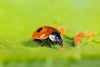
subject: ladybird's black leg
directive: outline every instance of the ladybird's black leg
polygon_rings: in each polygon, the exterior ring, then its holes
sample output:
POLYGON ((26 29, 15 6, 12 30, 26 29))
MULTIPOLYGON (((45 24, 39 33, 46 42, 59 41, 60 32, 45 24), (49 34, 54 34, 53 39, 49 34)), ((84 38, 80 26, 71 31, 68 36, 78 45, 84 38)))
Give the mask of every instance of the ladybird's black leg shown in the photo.
POLYGON ((59 47, 63 47, 63 43, 59 44, 61 46, 59 47))
POLYGON ((47 41, 51 49, 52 44, 49 38, 48 37, 47 41))
POLYGON ((51 43, 50 44, 49 43, 50 49, 52 44, 51 43))
POLYGON ((48 39, 46 39, 42 40, 42 41, 41 45, 42 43, 41 47, 42 47, 46 44, 48 43, 48 39))
POLYGON ((63 43, 61 45, 63 48, 63 43))
POLYGON ((33 39, 33 41, 40 43, 43 42, 41 40, 37 39, 33 39))
POLYGON ((41 45, 42 48, 44 45, 41 45))
POLYGON ((41 47, 43 47, 45 43, 45 41, 44 39, 41 43, 41 47))

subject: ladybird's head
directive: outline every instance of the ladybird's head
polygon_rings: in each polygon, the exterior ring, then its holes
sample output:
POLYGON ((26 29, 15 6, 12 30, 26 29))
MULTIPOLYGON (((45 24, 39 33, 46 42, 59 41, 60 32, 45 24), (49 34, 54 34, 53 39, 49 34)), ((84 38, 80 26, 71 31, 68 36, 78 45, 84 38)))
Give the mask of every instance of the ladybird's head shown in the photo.
POLYGON ((63 46, 63 40, 62 35, 58 32, 53 32, 49 35, 49 39, 57 44, 60 44, 58 45, 63 46))

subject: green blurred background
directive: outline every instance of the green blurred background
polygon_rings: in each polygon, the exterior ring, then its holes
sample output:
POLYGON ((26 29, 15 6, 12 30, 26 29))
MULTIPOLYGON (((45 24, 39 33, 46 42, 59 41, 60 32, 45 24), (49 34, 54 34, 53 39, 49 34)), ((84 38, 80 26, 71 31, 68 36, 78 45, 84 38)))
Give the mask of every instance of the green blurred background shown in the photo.
POLYGON ((56 25, 65 27, 67 34, 69 37, 73 37, 77 34, 76 33, 83 31, 96 31, 97 33, 97 34, 94 38, 94 40, 96 40, 100 41, 100 35, 99 37, 100 31, 99 32, 100 28, 100 0, 0 0, 0 47, 3 46, 7 47, 5 48, 7 49, 2 49, 0 48, 0 67, 34 67, 32 66, 39 67, 56 67, 54 66, 62 67, 66 66, 71 67, 83 67, 89 67, 100 66, 99 61, 100 63, 100 42, 93 42, 89 43, 89 44, 85 42, 83 46, 73 47, 67 46, 72 44, 65 42, 64 41, 64 46, 67 48, 63 51, 61 51, 56 48, 59 46, 54 46, 53 48, 43 47, 41 48, 39 44, 31 41, 31 36, 34 30, 40 26, 48 25, 51 26, 52 24, 56 24, 56 25))

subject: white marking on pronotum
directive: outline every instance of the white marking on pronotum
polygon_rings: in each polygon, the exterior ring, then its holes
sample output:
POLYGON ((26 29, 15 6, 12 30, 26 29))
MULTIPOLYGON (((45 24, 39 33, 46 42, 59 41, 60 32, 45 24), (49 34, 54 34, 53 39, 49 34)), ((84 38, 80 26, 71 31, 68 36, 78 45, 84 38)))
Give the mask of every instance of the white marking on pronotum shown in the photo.
POLYGON ((44 34, 39 37, 42 38, 47 34, 44 34))
POLYGON ((53 35, 49 35, 50 40, 55 41, 55 36, 53 35))

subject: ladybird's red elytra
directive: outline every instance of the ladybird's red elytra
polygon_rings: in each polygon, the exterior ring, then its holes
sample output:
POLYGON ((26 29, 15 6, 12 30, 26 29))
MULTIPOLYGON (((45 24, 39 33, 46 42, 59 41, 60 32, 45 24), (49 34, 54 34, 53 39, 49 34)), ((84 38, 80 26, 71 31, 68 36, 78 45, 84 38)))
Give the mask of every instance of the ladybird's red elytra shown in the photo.
POLYGON ((58 30, 52 27, 48 26, 42 26, 40 27, 34 31, 32 35, 32 39, 44 39, 48 38, 50 34, 54 31, 60 32, 58 30), (46 34, 45 35, 45 36, 42 35, 46 34), (43 36, 42 38, 40 37, 43 36))
POLYGON ((36 41, 43 42, 44 41, 49 43, 49 44, 51 48, 51 42, 58 44, 61 46, 62 45, 63 47, 63 39, 61 33, 55 28, 48 26, 42 26, 38 28, 33 32, 32 36, 32 40, 33 39, 36 41))

